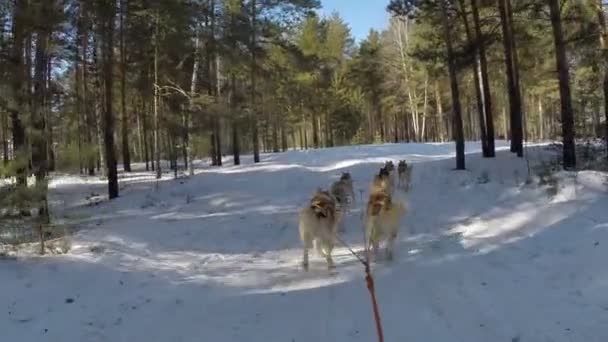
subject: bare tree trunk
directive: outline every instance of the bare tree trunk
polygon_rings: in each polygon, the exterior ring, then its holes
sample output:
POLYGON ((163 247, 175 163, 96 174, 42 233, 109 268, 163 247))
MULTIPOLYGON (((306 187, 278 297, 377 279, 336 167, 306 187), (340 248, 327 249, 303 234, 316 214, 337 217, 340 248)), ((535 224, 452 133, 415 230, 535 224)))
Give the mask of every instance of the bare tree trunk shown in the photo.
POLYGON ((511 16, 511 9, 510 0, 498 0, 499 9, 503 34, 503 42, 505 53, 505 58, 507 75, 509 100, 511 119, 511 151, 515 153, 520 157, 523 157, 523 135, 522 114, 521 95, 519 85, 517 54, 513 34, 513 30, 511 16))
POLYGON ((238 119, 237 117, 238 105, 236 101, 236 94, 237 90, 236 83, 236 75, 232 72, 230 83, 230 103, 232 111, 231 127, 232 133, 232 145, 233 157, 234 165, 240 165, 240 140, 238 126, 238 119))
POLYGON ((141 126, 141 110, 139 106, 138 99, 137 97, 134 97, 132 104, 134 111, 136 120, 137 134, 137 147, 135 156, 137 161, 142 162, 144 153, 143 150, 142 128, 141 126))
POLYGON ((4 111, 0 116, 0 130, 2 134, 2 142, 3 160, 3 164, 4 166, 8 165, 9 159, 8 137, 8 124, 7 115, 4 111))
POLYGON ((116 9, 114 0, 107 3, 106 22, 104 32, 104 74, 105 96, 104 127, 104 137, 108 183, 109 199, 113 199, 118 197, 119 191, 118 185, 117 164, 114 137, 114 127, 113 96, 113 76, 114 54, 114 33, 116 9))
MULTIPOLYGON (((53 127, 52 112, 52 94, 48 90, 45 94, 45 108, 44 112, 45 116, 46 128, 45 136, 47 140, 46 145, 46 151, 48 163, 46 172, 54 172, 56 168, 56 160, 55 156, 53 127)), ((52 62, 50 56, 47 61, 46 71, 47 75, 45 79, 46 85, 45 84, 46 89, 51 89, 52 73, 52 62)))
MULTIPOLYGON (((48 162, 47 155, 47 143, 45 135, 46 130, 45 111, 47 89, 46 88, 46 82, 49 53, 50 27, 46 24, 44 20, 40 20, 40 24, 36 33, 36 44, 34 72, 33 96, 31 117, 33 132, 31 140, 32 146, 32 165, 36 181, 36 188, 39 207, 39 220, 38 224, 40 243, 40 253, 44 254, 45 250, 44 245, 44 238, 43 227, 49 223, 50 219, 48 211, 47 196, 48 187, 46 178, 48 162)), ((51 9, 54 4, 52 0, 43 2, 40 8, 39 19, 52 17, 51 9)))
POLYGON ((312 116, 312 126, 313 142, 313 146, 314 148, 318 148, 319 146, 319 138, 317 126, 317 118, 316 111, 317 110, 313 109, 312 116))
POLYGON ((477 0, 471 0, 474 23, 476 35, 479 58, 480 75, 482 86, 482 93, 484 106, 485 122, 486 126, 485 129, 487 144, 487 157, 495 157, 495 134, 491 92, 488 72, 485 43, 482 35, 477 0))
POLYGON ((598 22, 601 30, 600 35, 600 44, 603 60, 602 59, 603 79, 603 91, 604 103, 605 125, 606 154, 608 160, 608 28, 606 24, 606 20, 602 0, 597 0, 596 7, 597 14, 598 18, 598 22))
POLYGON ((126 104, 126 80, 127 64, 124 33, 125 29, 125 17, 128 16, 127 8, 130 0, 120 0, 120 53, 121 57, 120 62, 120 76, 121 98, 121 125, 123 167, 125 172, 131 172, 131 160, 128 135, 129 125, 129 121, 126 104))
POLYGON ((544 119, 544 114, 542 98, 540 95, 538 98, 539 123, 539 138, 542 142, 545 139, 544 134, 544 124, 545 126, 544 119))
MULTIPOLYGON (((218 166, 222 166, 222 161, 223 157, 222 153, 221 130, 221 117, 216 116, 215 124, 214 126, 216 143, 217 162, 218 166)), ((220 100, 219 99, 221 95, 221 89, 220 58, 218 53, 216 51, 215 56, 215 72, 216 92, 215 90, 216 99, 220 100)))
POLYGON ((424 90, 423 111, 422 115, 421 136, 421 141, 424 142, 426 141, 426 122, 428 110, 428 74, 425 78, 424 90))
POLYGON ((186 153, 184 157, 185 167, 187 167, 190 176, 194 176, 193 151, 190 142, 190 117, 194 109, 193 101, 197 91, 198 73, 200 66, 200 46, 199 25, 197 24, 195 34, 194 59, 194 63, 191 77, 190 92, 190 100, 189 107, 183 118, 183 124, 184 128, 183 137, 183 143, 185 147, 186 153))
POLYGON ((473 53, 475 54, 473 68, 473 76, 478 116, 479 130, 482 148, 482 155, 487 158, 489 155, 486 130, 485 115, 484 111, 485 107, 484 98, 482 92, 482 87, 480 77, 480 68, 478 54, 477 42, 474 41, 473 35, 469 26, 468 18, 466 8, 465 0, 459 0, 461 8, 461 15, 463 22, 468 43, 473 47, 473 53))
POLYGON ((147 118, 147 112, 148 106, 146 106, 146 97, 142 95, 142 112, 141 112, 143 136, 142 143, 143 141, 143 154, 145 162, 146 171, 150 171, 150 158, 151 154, 148 152, 150 151, 149 140, 148 141, 149 136, 147 118))
POLYGON ((13 145, 13 149, 14 159, 18 159, 18 168, 16 173, 17 183, 20 187, 27 187, 27 161, 27 157, 25 137, 25 129, 22 121, 22 117, 25 113, 26 98, 24 98, 25 94, 25 80, 26 76, 25 69, 26 68, 23 56, 24 44, 24 25, 27 8, 26 0, 16 0, 14 7, 13 23, 12 28, 13 29, 12 66, 13 75, 12 80, 12 89, 15 96, 15 109, 10 112, 10 117, 12 125, 13 145))
POLYGON ((251 117, 252 135, 253 145, 254 163, 260 162, 259 140, 258 131, 256 96, 256 85, 257 63, 256 59, 257 39, 257 34, 256 30, 257 22, 257 0, 251 0, 251 40, 250 44, 251 54, 251 98, 252 104, 251 117))
POLYGON ((454 119, 454 135, 456 143, 456 169, 461 170, 465 170, 465 149, 463 127, 457 73, 452 45, 452 37, 450 25, 447 12, 446 4, 442 2, 441 10, 445 42, 447 47, 447 54, 449 75, 452 95, 452 99, 454 119))
MULTIPOLYGON (((97 167, 100 174, 105 175, 105 161, 103 149, 104 144, 102 135, 103 113, 103 104, 105 93, 103 92, 101 79, 102 77, 100 70, 100 62, 98 56, 99 43, 96 34, 93 34, 93 60, 92 62, 93 68, 95 93, 96 95, 93 100, 94 104, 94 112, 95 116, 94 118, 95 132, 97 143, 96 142, 97 162, 97 167)), ((103 35, 104 26, 101 29, 101 34, 103 35)))
POLYGON ((160 39, 159 38, 160 15, 157 9, 156 15, 154 43, 154 113, 154 149, 156 178, 159 179, 162 177, 162 172, 160 162, 161 155, 160 150, 159 131, 160 129, 160 116, 159 112, 160 102, 160 96, 158 78, 158 47, 160 39))
POLYGON ((443 111, 442 104, 442 100, 438 81, 436 81, 435 84, 435 95, 436 109, 437 123, 438 121, 437 129, 439 132, 439 136, 442 143, 446 140, 442 126, 443 111))
POLYGON ((80 45, 82 50, 80 54, 81 62, 81 81, 82 85, 81 92, 81 97, 82 109, 84 117, 84 134, 86 150, 86 157, 85 162, 89 177, 95 175, 95 159, 92 154, 93 148, 93 133, 92 131, 95 126, 95 120, 89 104, 90 102, 88 94, 88 64, 89 34, 89 21, 85 15, 84 2, 80 3, 78 26, 79 31, 80 45))
POLYGON ((576 166, 576 161, 574 137, 575 137, 573 108, 572 108, 569 78, 569 70, 561 23, 560 6, 559 0, 549 0, 549 4, 554 38, 556 57, 556 63, 558 74, 561 105, 562 134, 563 138, 563 165, 564 169, 574 169, 576 166))

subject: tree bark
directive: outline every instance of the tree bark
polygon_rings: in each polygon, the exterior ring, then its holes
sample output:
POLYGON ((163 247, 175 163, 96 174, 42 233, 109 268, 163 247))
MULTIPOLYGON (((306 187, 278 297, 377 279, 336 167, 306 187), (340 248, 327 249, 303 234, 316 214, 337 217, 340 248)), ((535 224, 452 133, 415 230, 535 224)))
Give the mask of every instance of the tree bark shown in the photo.
POLYGON ((250 46, 251 52, 251 95, 252 99, 251 118, 253 150, 254 158, 254 163, 260 162, 259 139, 257 116, 256 97, 256 83, 257 63, 256 59, 257 37, 256 27, 257 25, 257 0, 251 0, 251 42, 250 46))
POLYGON ((545 124, 544 123, 544 112, 542 98, 540 95, 538 98, 539 123, 539 140, 544 141, 545 137, 544 128, 545 124))
POLYGON ((485 129, 487 144, 487 157, 495 157, 495 134, 491 90, 487 63, 485 42, 482 35, 477 0, 471 0, 475 31, 476 35, 479 58, 480 74, 483 92, 482 93, 483 97, 485 120, 486 125, 485 129))
POLYGON ((516 58, 516 51, 512 27, 512 20, 510 20, 510 0, 497 0, 500 14, 503 37, 503 42, 505 54, 505 59, 507 75, 509 100, 511 131, 511 151, 515 153, 520 157, 523 157, 523 142, 522 119, 521 92, 520 91, 518 77, 518 64, 516 58))
POLYGON ((13 26, 12 71, 12 88, 15 100, 15 104, 14 108, 10 113, 10 117, 12 125, 13 145, 13 154, 18 166, 16 173, 17 184, 21 187, 27 187, 27 159, 25 138, 25 128, 22 121, 22 117, 25 112, 26 99, 24 98, 25 94, 25 89, 26 68, 23 56, 25 34, 24 36, 25 19, 27 8, 26 0, 16 0, 14 5, 13 26))
POLYGON ((2 142, 3 160, 3 164, 4 166, 8 165, 9 159, 8 137, 8 129, 7 116, 5 112, 3 112, 0 116, 0 128, 2 135, 2 142))
POLYGON ((474 39, 469 25, 466 7, 465 0, 459 0, 461 9, 460 11, 463 22, 468 43, 473 47, 474 58, 473 71, 473 75, 478 116, 479 130, 482 148, 482 155, 485 157, 489 157, 489 153, 488 149, 485 118, 485 106, 480 77, 480 68, 478 54, 478 42, 474 39))
MULTIPOLYGON (((47 139, 46 144, 46 151, 48 163, 46 172, 54 172, 56 168, 56 160, 55 155, 52 113, 52 93, 46 90, 44 100, 45 102, 44 111, 46 126, 45 138, 47 139)), ((49 55, 47 61, 45 83, 46 83, 45 88, 50 89, 51 87, 52 75, 52 61, 49 55)))
POLYGON ((156 13, 154 48, 154 141, 153 145, 154 151, 155 163, 156 179, 160 179, 162 175, 160 160, 161 155, 160 150, 160 116, 159 112, 160 100, 160 95, 158 79, 158 48, 160 41, 159 33, 160 19, 158 9, 156 13))
POLYGON ((120 72, 121 102, 121 124, 123 168, 125 172, 131 172, 131 160, 128 134, 129 126, 129 121, 126 103, 126 83, 127 63, 124 32, 125 30, 125 22, 128 15, 128 10, 129 0, 120 0, 120 57, 121 55, 120 64, 120 72))
POLYGON ((448 69, 449 73, 452 97, 452 101, 454 118, 454 135, 456 146, 456 169, 461 170, 465 170, 465 150, 463 126, 458 83, 456 67, 452 44, 452 37, 450 25, 448 21, 447 5, 442 2, 441 9, 442 20, 443 22, 444 37, 447 48, 448 69))
MULTIPOLYGON (((223 162, 222 145, 222 137, 221 133, 222 121, 219 115, 215 119, 215 123, 214 128, 216 133, 215 134, 216 142, 215 140, 217 157, 218 166, 222 166, 223 162)), ((221 82, 220 57, 216 50, 215 55, 215 77, 216 87, 215 94, 218 101, 221 96, 221 82)))
MULTIPOLYGON (((105 146, 103 139, 102 127, 104 118, 103 117, 105 93, 102 88, 102 73, 100 70, 104 66, 100 66, 100 62, 98 56, 99 43, 97 34, 93 34, 93 59, 92 63, 93 67, 95 95, 97 95, 93 98, 94 106, 94 127, 97 141, 95 149, 97 153, 97 166, 98 170, 101 174, 105 174, 105 170, 106 166, 103 147, 105 146)), ((99 35, 105 36, 105 22, 103 22, 102 28, 96 27, 99 35)), ((107 19, 102 16, 102 21, 107 19)), ((102 46, 102 50, 104 50, 104 46, 102 46)))
POLYGON ((113 76, 114 54, 114 34, 116 9, 114 0, 107 1, 104 41, 105 48, 104 55, 104 79, 105 91, 104 130, 104 139, 106 159, 106 171, 108 182, 109 199, 113 199, 119 196, 116 153, 114 138, 114 126, 115 124, 113 108, 113 76))
POLYGON ((231 76, 230 95, 230 103, 232 111, 231 134, 232 132, 232 145, 233 159, 234 165, 240 165, 240 146, 238 126, 238 120, 237 115, 238 105, 236 101, 236 90, 237 92, 236 83, 236 76, 233 72, 231 76))
POLYGON ((185 145, 186 153, 184 161, 190 176, 194 176, 194 169, 192 148, 190 144, 190 124, 191 116, 194 111, 194 106, 193 102, 197 91, 198 73, 200 65, 200 44, 199 27, 197 23, 197 27, 195 33, 194 60, 193 69, 191 77, 189 107, 187 113, 184 114, 183 123, 183 144, 185 145))
POLYGON ((574 139, 575 135, 574 120, 571 98, 568 61, 566 55, 566 49, 564 41, 561 23, 560 4, 559 0, 549 0, 550 12, 554 38, 556 58, 556 63, 558 75, 561 106, 562 134, 563 138, 563 165, 564 169, 574 169, 576 165, 575 144, 574 139))
POLYGON ((89 34, 89 23, 87 15, 85 11, 85 1, 80 2, 78 25, 80 44, 81 49, 80 53, 81 65, 80 73, 82 86, 80 90, 82 109, 82 113, 78 114, 84 116, 84 140, 86 149, 85 152, 85 165, 89 176, 93 176, 95 173, 95 159, 92 151, 94 150, 93 143, 92 130, 95 126, 93 114, 90 109, 88 91, 88 64, 89 34))
POLYGON ((51 33, 51 29, 43 18, 48 18, 52 16, 51 9, 54 4, 53 0, 49 0, 41 3, 40 10, 39 25, 36 31, 36 45, 34 69, 34 82, 33 86, 34 92, 32 102, 31 120, 33 131, 31 140, 32 148, 32 166, 36 181, 36 189, 39 208, 39 220, 38 224, 41 247, 41 254, 44 254, 44 235, 42 231, 44 225, 49 223, 49 217, 47 201, 47 186, 46 177, 48 164, 47 153, 46 128, 45 113, 46 97, 47 93, 46 82, 49 53, 49 40, 51 33))
POLYGON ((445 136, 442 121, 443 123, 443 113, 442 100, 438 81, 436 81, 435 84, 435 103, 436 107, 437 125, 437 129, 439 132, 439 137, 441 142, 444 142, 446 140, 445 136))
POLYGON ((596 5, 597 9, 598 22, 601 30, 600 37, 600 44, 602 56, 603 82, 604 111, 605 119, 605 130, 606 152, 606 157, 608 160, 608 27, 607 27, 605 15, 603 7, 603 0, 597 0, 596 5))

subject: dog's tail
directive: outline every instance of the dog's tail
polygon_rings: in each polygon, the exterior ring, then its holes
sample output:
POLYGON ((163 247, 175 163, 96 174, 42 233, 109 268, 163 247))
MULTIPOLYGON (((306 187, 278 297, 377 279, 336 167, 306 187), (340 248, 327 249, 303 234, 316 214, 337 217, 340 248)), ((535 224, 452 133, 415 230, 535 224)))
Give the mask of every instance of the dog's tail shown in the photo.
POLYGON ((314 248, 317 254, 322 257, 326 257, 327 255, 327 251, 324 250, 323 245, 319 240, 315 239, 313 242, 314 246, 314 248))

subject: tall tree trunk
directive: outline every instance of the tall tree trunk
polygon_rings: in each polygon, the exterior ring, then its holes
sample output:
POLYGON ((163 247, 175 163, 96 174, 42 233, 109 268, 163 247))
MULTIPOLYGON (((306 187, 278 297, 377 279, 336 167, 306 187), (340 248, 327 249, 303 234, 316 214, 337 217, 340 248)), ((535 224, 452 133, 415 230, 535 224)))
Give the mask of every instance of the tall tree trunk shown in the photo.
POLYGON ((603 82, 604 111, 605 117, 605 129, 606 151, 606 157, 608 160, 608 29, 605 16, 602 0, 597 0, 596 7, 599 25, 601 30, 600 39, 600 44, 602 56, 603 82))
POLYGON ((114 128, 115 122, 113 108, 113 76, 114 54, 114 31, 115 25, 116 5, 114 0, 109 0, 107 4, 105 20, 106 19, 104 34, 104 79, 105 91, 104 130, 104 138, 106 161, 106 172, 108 181, 109 200, 118 197, 119 191, 118 185, 117 164, 114 137, 114 128))
POLYGON ((160 42, 159 32, 160 20, 160 15, 157 9, 156 14, 154 45, 154 118, 154 143, 153 143, 155 163, 156 178, 159 179, 162 177, 162 173, 160 161, 161 156, 160 149, 160 116, 159 112, 160 102, 160 95, 158 79, 158 46, 160 42))
POLYGON ((319 136, 318 132, 317 119, 316 110, 313 109, 312 118, 312 128, 313 140, 313 144, 314 148, 318 148, 319 146, 319 136))
POLYGON ((125 172, 131 172, 131 158, 130 153, 128 132, 129 128, 129 121, 126 103, 126 84, 127 62, 125 44, 125 21, 128 20, 128 10, 129 0, 120 0, 120 54, 121 58, 120 63, 120 72, 121 102, 121 111, 122 147, 123 167, 125 172))
POLYGON ((507 75, 509 100, 510 111, 511 135, 511 151, 515 153, 520 157, 523 157, 523 137, 522 114, 521 96, 518 77, 518 66, 516 54, 516 49, 514 40, 510 8, 510 0, 497 0, 501 19, 501 23, 503 35, 503 42, 505 53, 505 59, 507 75))
POLYGON ((540 95, 538 98, 539 123, 539 139, 543 142, 545 138, 544 134, 544 125, 545 127, 544 118, 544 112, 542 98, 540 95))
MULTIPOLYGON (((44 110, 46 126, 45 138, 47 139, 46 144, 46 152, 48 163, 46 172, 54 172, 56 168, 56 160, 55 156, 53 127, 52 112, 52 93, 46 90, 44 99, 45 103, 44 110)), ((50 57, 47 60, 45 83, 46 82, 45 88, 50 90, 52 79, 52 61, 50 57)))
POLYGON ((482 87, 480 77, 480 68, 478 54, 479 54, 478 47, 478 42, 473 37, 469 24, 465 0, 459 0, 461 9, 460 11, 463 22, 468 43, 473 47, 474 58, 473 71, 473 75, 476 98, 478 116, 479 130, 482 148, 482 155, 485 157, 489 157, 489 152, 487 140, 485 116, 485 108, 484 97, 482 93, 482 87))
POLYGON ((0 130, 2 134, 2 144, 3 160, 3 164, 4 166, 8 165, 9 159, 8 136, 8 124, 7 115, 4 111, 0 115, 0 130))
POLYGON ((280 150, 279 145, 279 126, 277 121, 275 117, 272 121, 272 138, 273 152, 277 154, 280 150))
POLYGON ((288 141, 286 129, 286 125, 284 121, 285 120, 281 120, 281 151, 284 152, 288 150, 288 141))
POLYGON ((89 34, 89 23, 86 16, 85 9, 85 3, 81 1, 79 12, 78 26, 81 51, 80 54, 81 64, 81 68, 80 72, 81 76, 81 82, 82 86, 80 90, 81 95, 82 111, 80 115, 84 115, 84 140, 86 148, 85 157, 85 166, 88 171, 88 176, 93 176, 95 173, 95 159, 93 155, 93 135, 92 130, 95 125, 93 114, 90 109, 88 91, 88 64, 89 34))
MULTIPOLYGON (((217 162, 218 166, 222 166, 223 154, 222 155, 221 128, 222 124, 221 123, 221 118, 218 114, 215 119, 215 124, 214 126, 216 143, 217 162)), ((216 51, 215 56, 215 76, 216 88, 215 93, 217 101, 221 96, 221 85, 220 56, 216 51)))
POLYGON ((260 162, 259 139, 257 116, 256 95, 256 83, 257 63, 256 59, 257 37, 256 27, 257 25, 257 0, 251 0, 251 40, 250 44, 251 56, 251 98, 252 104, 251 117, 252 135, 253 145, 254 163, 260 162))
POLYGON ((183 122, 184 129, 183 136, 183 143, 186 150, 186 154, 184 159, 185 165, 188 169, 189 175, 194 176, 193 154, 193 150, 190 144, 190 117, 194 111, 194 106, 193 101, 197 91, 198 74, 200 66, 200 38, 199 25, 197 25, 194 38, 195 42, 194 51, 194 63, 191 77, 189 107, 187 111, 184 115, 183 122))
POLYGON ((238 121, 237 114, 238 106, 236 100, 236 90, 237 92, 236 83, 236 75, 232 72, 230 83, 230 103, 232 111, 231 132, 232 130, 232 145, 233 159, 234 165, 240 165, 240 146, 238 126, 238 121))
POLYGON ((550 12, 554 38, 556 58, 556 63, 558 75, 561 106, 562 134, 563 138, 563 165, 564 169, 574 169, 576 165, 575 144, 574 139, 575 135, 574 124, 574 117, 572 108, 569 75, 569 69, 566 54, 566 49, 564 41, 561 22, 560 5, 559 0, 549 0, 550 12))
POLYGON ((441 142, 444 142, 446 140, 444 132, 442 123, 443 121, 443 114, 442 101, 441 94, 438 81, 436 81, 435 84, 435 101, 436 107, 437 125, 437 129, 439 132, 439 137, 441 142))
POLYGON ((136 160, 140 162, 143 161, 144 152, 143 141, 143 133, 141 116, 142 114, 142 110, 139 105, 139 98, 135 97, 132 104, 135 112, 136 123, 137 129, 137 147, 136 160))
POLYGON ((141 121, 142 129, 143 137, 142 135, 143 151, 143 157, 145 161, 145 165, 146 171, 150 171, 150 153, 149 138, 148 119, 147 121, 149 106, 149 99, 146 93, 141 93, 142 99, 141 121))
POLYGON ((480 75, 482 86, 482 93, 484 106, 485 122, 486 126, 485 131, 487 143, 487 153, 486 157, 495 157, 495 135, 491 93, 487 62, 485 42, 482 34, 477 1, 478 2, 480 0, 471 0, 472 9, 477 43, 476 45, 478 50, 479 57, 480 75))
POLYGON ((49 39, 51 34, 49 25, 45 22, 44 18, 52 17, 51 9, 54 5, 53 0, 49 0, 42 3, 40 7, 39 20, 40 24, 36 33, 36 44, 33 87, 34 91, 32 102, 31 120, 33 131, 31 140, 32 148, 32 166, 36 181, 36 189, 39 207, 39 223, 38 221, 40 244, 41 248, 40 252, 44 255, 44 241, 43 226, 49 223, 49 217, 47 201, 47 192, 48 188, 46 178, 48 162, 47 155, 47 150, 45 112, 46 98, 47 94, 46 81, 49 56, 49 39))
POLYGON ((454 119, 454 136, 456 144, 456 169, 461 170, 465 170, 465 148, 463 126, 457 74, 452 44, 452 37, 450 25, 448 21, 447 5, 442 3, 441 8, 445 43, 447 47, 447 54, 449 75, 452 95, 452 100, 454 119))
POLYGON ((26 0, 15 0, 12 30, 13 28, 12 67, 12 88, 15 99, 15 109, 10 112, 10 117, 12 125, 13 145, 13 154, 18 166, 16 173, 17 184, 21 187, 27 187, 27 155, 25 139, 25 128, 22 121, 22 117, 25 113, 26 99, 24 98, 25 94, 25 88, 26 68, 23 56, 24 46, 24 31, 27 7, 26 0))
POLYGON ((240 146, 239 139, 238 126, 238 122, 237 120, 233 118, 232 121, 232 141, 233 155, 233 159, 234 165, 240 165, 240 146))

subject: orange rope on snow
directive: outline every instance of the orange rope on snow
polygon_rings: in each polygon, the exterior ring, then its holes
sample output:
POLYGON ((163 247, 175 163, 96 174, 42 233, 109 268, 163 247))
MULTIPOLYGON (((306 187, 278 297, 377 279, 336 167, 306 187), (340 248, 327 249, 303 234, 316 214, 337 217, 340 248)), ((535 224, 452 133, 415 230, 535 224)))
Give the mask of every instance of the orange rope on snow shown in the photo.
MULTIPOLYGON (((369 253, 366 253, 368 257, 366 261, 358 254, 346 243, 338 237, 336 237, 338 241, 346 247, 358 260, 358 261, 362 263, 365 269, 367 287, 371 297, 372 302, 372 306, 376 327, 379 342, 384 342, 383 333, 380 314, 376 298, 374 280, 371 274, 369 259, 369 253)), ((367 252, 367 246, 366 249, 367 252)))
POLYGON ((370 272, 369 265, 366 265, 366 277, 367 287, 369 291, 372 300, 372 304, 378 337, 378 342, 382 342, 384 341, 380 315, 376 299, 375 293, 375 289, 373 277, 372 277, 370 272))

